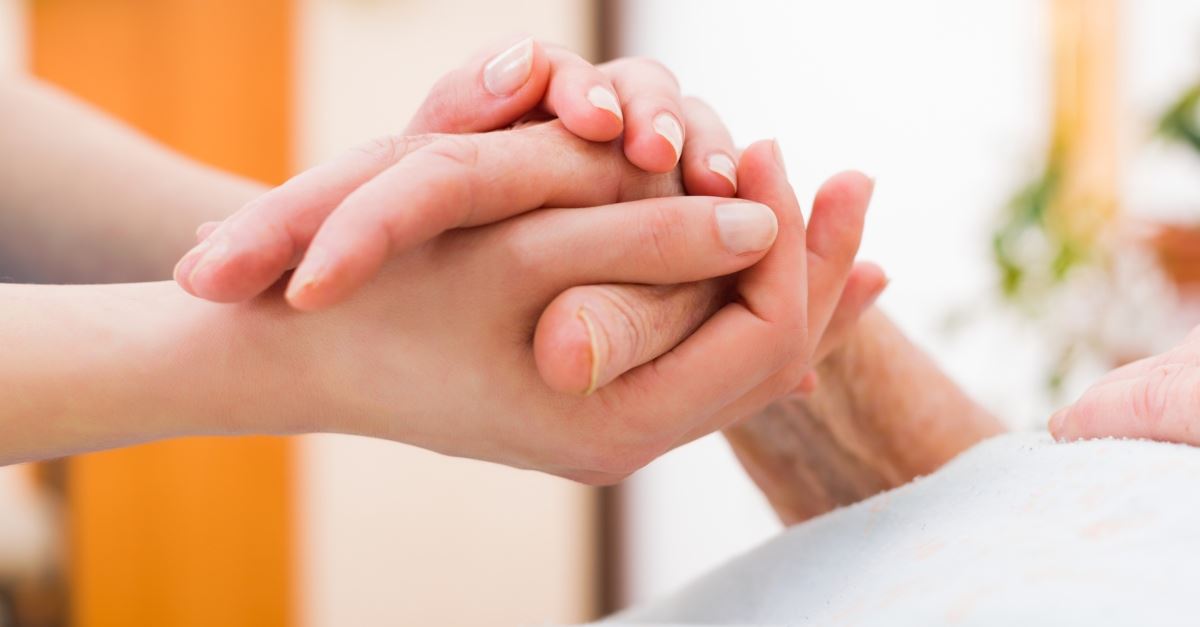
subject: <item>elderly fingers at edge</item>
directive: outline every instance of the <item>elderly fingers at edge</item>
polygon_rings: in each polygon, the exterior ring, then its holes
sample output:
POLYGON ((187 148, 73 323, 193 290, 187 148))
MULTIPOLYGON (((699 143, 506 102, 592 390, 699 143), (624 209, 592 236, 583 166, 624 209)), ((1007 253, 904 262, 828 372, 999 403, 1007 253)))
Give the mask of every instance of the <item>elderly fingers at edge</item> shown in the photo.
POLYGON ((1057 440, 1064 441, 1104 437, 1138 438, 1200 445, 1200 327, 1191 332, 1182 345, 1163 354, 1138 361, 1115 370, 1085 392, 1079 400, 1053 415, 1049 423, 1050 432, 1057 440))

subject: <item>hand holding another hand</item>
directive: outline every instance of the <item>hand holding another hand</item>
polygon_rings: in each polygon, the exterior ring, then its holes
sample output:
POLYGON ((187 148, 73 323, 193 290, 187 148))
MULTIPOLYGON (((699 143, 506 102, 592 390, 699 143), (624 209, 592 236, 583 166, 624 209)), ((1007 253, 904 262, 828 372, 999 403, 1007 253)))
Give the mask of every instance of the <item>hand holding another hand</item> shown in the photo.
MULTIPOLYGON (((683 171, 689 190, 707 185, 727 196, 740 181, 742 202, 711 197, 636 199, 679 192, 677 178, 640 172, 623 158, 640 147, 631 119, 622 156, 616 145, 588 143, 570 135, 567 119, 506 132, 470 135, 426 135, 389 137, 308 172, 252 203, 217 229, 176 269, 179 282, 192 293, 223 302, 243 301, 266 289, 300 261, 286 293, 291 303, 310 310, 344 300, 340 307, 303 316, 272 298, 253 300, 238 310, 254 312, 252 327, 287 367, 288 379, 256 383, 249 405, 260 408, 264 389, 294 395, 277 418, 284 431, 339 431, 391 438, 450 453, 534 468, 593 483, 613 482, 669 449, 752 415, 776 398, 805 385, 818 344, 844 334, 882 286, 882 276, 871 266, 852 268, 872 183, 857 173, 837 176, 819 192, 808 233, 774 143, 752 145, 733 176, 694 172, 706 161, 683 147, 683 171)), ((696 104, 688 123, 692 143, 733 153, 728 135, 712 113, 696 104)), ((451 115, 452 104, 437 107, 443 121, 476 119, 451 115)), ((442 94, 459 93, 443 81, 442 94)), ((547 102, 556 94, 551 77, 547 102)))

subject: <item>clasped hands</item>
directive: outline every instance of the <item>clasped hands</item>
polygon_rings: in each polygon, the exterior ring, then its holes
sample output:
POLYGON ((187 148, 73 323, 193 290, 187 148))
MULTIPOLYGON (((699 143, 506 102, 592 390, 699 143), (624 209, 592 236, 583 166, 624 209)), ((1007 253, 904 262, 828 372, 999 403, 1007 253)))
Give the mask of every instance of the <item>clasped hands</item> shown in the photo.
POLYGON ((404 134, 373 141, 297 176, 252 202, 224 222, 200 227, 200 243, 176 268, 177 283, 196 297, 231 305, 213 309, 213 338, 237 347, 230 360, 249 357, 270 363, 269 371, 228 379, 230 398, 256 399, 229 420, 258 421, 260 432, 334 431, 388 438, 442 452, 539 470, 598 485, 616 481, 677 446, 750 417, 783 396, 815 386, 812 366, 842 339, 884 286, 878 267, 854 264, 873 182, 859 173, 840 174, 821 186, 806 225, 775 141, 757 142, 739 154, 718 117, 700 101, 682 97, 676 80, 661 64, 631 58, 595 67, 564 50, 527 40, 483 55, 438 83, 404 134), (218 321, 222 315, 237 315, 237 326, 218 321), (550 121, 497 129, 540 117, 550 121))

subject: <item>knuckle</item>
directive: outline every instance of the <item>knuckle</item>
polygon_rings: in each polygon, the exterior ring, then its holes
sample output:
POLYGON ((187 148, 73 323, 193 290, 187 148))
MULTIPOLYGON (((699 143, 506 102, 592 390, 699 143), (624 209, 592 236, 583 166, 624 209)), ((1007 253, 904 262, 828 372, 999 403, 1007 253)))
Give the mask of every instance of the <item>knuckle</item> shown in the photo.
POLYGON ((471 136, 459 135, 442 135, 435 140, 422 147, 421 151, 425 155, 436 160, 443 160, 452 166, 466 168, 475 168, 479 160, 479 145, 471 136))
POLYGON ((674 72, 660 60, 652 57, 637 56, 628 58, 624 61, 624 65, 627 69, 645 72, 656 75, 667 80, 676 91, 680 91, 680 84, 674 72))
POLYGON ((390 164, 398 161, 419 146, 431 140, 430 136, 409 136, 397 134, 390 134, 373 139, 353 147, 352 151, 366 156, 382 164, 390 164))
POLYGON ((1134 386, 1131 410, 1135 418, 1148 425, 1153 426, 1162 420, 1173 395, 1177 392, 1183 368, 1177 365, 1164 365, 1156 367, 1139 380, 1138 384, 1134 386))
POLYGON ((683 183, 682 166, 678 166, 670 172, 664 173, 650 173, 639 169, 631 164, 624 164, 625 171, 621 183, 618 198, 620 202, 653 198, 680 196, 684 195, 685 191, 683 183))
POLYGON ((615 355, 642 355, 646 349, 650 324, 643 310, 632 302, 625 292, 604 285, 597 292, 603 311, 601 325, 605 329, 598 340, 604 343, 603 354, 607 354, 610 359, 615 355))
POLYGON ((683 105, 686 110, 691 110, 708 113, 712 113, 713 111, 712 107, 704 100, 698 97, 689 95, 683 98, 683 105))
POLYGON ((547 239, 536 220, 507 220, 491 226, 485 231, 470 231, 480 233, 484 238, 485 245, 480 248, 488 250, 494 261, 491 266, 505 281, 515 280, 530 288, 546 285, 553 274, 557 257, 554 252, 547 250, 547 239))

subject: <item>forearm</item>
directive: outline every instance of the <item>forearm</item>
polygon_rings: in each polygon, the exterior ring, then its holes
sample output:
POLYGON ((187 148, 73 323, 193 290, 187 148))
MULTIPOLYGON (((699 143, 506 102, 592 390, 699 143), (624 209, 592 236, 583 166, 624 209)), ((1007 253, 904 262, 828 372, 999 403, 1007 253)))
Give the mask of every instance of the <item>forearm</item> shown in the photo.
POLYGON ((153 280, 168 278, 175 262, 194 242, 194 229, 202 222, 224 218, 264 190, 261 185, 191 161, 151 141, 131 129, 52 88, 31 81, 5 80, 0 85, 0 280, 71 283, 153 280))
POLYGON ((0 464, 51 457, 183 435, 265 433, 285 430, 276 417, 289 410, 287 400, 273 408, 271 391, 282 379, 299 377, 288 365, 263 360, 261 353, 274 345, 264 304, 234 307, 215 305, 187 297, 172 283, 91 286, 36 286, 0 285, 0 435, 0 464))
POLYGON ((759 416, 727 431, 726 435, 740 460, 786 523, 800 522, 841 505, 849 504, 933 471, 974 443, 1003 431, 1001 423, 976 404, 877 309, 863 316, 853 337, 819 366, 821 385, 811 398, 778 403, 759 416))

